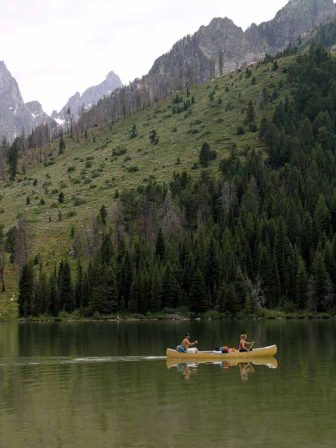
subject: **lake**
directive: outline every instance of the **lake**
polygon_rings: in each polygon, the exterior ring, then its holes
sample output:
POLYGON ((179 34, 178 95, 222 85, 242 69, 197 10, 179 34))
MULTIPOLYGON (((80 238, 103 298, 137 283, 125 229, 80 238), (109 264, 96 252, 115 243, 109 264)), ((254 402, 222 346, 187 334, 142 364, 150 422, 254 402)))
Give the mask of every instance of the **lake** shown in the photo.
POLYGON ((336 333, 336 321, 272 321, 250 320, 246 321, 155 322, 97 322, 0 324, 0 448, 43 447, 128 447, 231 447, 334 447, 336 438, 336 359, 335 355, 336 333), (168 366, 164 357, 166 347, 175 347, 186 331, 191 331, 191 338, 199 339, 199 349, 206 349, 225 344, 238 345, 240 333, 244 331, 260 346, 276 343, 279 349, 276 359, 263 365, 246 364, 232 365, 226 363, 168 366))

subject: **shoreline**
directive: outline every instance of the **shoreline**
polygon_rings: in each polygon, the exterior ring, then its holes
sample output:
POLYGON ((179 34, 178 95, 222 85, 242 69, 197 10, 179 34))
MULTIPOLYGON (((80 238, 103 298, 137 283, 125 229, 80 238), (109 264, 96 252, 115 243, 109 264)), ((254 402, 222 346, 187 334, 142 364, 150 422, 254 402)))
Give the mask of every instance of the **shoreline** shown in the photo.
POLYGON ((78 313, 62 313, 56 317, 44 315, 38 316, 33 316, 26 318, 7 318, 0 320, 0 322, 17 322, 21 323, 36 322, 118 322, 151 322, 149 321, 164 322, 195 321, 239 320, 329 320, 336 319, 336 313, 322 313, 304 312, 286 313, 281 311, 269 310, 262 310, 262 313, 248 314, 242 314, 232 315, 210 311, 203 314, 181 313, 182 312, 168 313, 154 313, 140 314, 120 313, 106 316, 98 315, 87 317, 82 316, 78 313))

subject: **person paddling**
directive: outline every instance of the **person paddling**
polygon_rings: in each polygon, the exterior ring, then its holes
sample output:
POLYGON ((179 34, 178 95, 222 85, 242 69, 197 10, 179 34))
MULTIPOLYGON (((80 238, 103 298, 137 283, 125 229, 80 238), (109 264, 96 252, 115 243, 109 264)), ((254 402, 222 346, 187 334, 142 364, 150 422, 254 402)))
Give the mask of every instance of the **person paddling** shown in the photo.
POLYGON ((246 352, 250 351, 253 345, 254 345, 254 340, 253 342, 249 342, 247 339, 247 334, 241 334, 240 339, 239 348, 239 352, 246 352))
POLYGON ((191 348, 199 343, 197 342, 199 341, 190 342, 190 334, 188 333, 186 333, 184 337, 184 338, 179 346, 177 346, 176 350, 181 353, 189 353, 194 354, 198 352, 197 348, 191 348))

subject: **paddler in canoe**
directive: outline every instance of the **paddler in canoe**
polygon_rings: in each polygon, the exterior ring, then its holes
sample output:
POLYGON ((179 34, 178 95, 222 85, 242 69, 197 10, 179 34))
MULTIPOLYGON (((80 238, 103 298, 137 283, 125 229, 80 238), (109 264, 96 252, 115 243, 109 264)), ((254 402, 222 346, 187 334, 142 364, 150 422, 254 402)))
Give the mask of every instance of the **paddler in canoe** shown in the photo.
POLYGON ((183 340, 182 340, 181 344, 176 347, 176 351, 177 351, 180 353, 184 353, 195 354, 198 352, 197 348, 192 348, 199 343, 197 342, 199 341, 190 342, 190 334, 188 333, 186 333, 183 340))
POLYGON ((248 339, 247 334, 241 334, 240 339, 239 348, 239 352, 247 352, 251 351, 253 346, 255 342, 250 342, 246 339, 248 339))

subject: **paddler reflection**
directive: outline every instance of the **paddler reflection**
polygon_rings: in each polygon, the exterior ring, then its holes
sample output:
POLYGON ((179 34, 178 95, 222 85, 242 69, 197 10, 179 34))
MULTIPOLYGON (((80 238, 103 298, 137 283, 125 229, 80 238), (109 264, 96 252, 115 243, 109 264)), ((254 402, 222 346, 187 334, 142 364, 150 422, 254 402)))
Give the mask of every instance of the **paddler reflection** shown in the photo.
POLYGON ((256 366, 263 366, 274 369, 277 368, 277 360, 273 357, 269 357, 267 358, 255 359, 251 362, 248 363, 244 362, 225 361, 221 362, 203 362, 177 363, 172 360, 167 359, 166 365, 168 369, 176 368, 179 373, 183 376, 185 380, 190 380, 192 375, 196 372, 200 364, 204 364, 217 366, 226 370, 230 369, 235 367, 239 369, 240 377, 242 381, 246 381, 249 379, 249 375, 256 373, 256 366))

